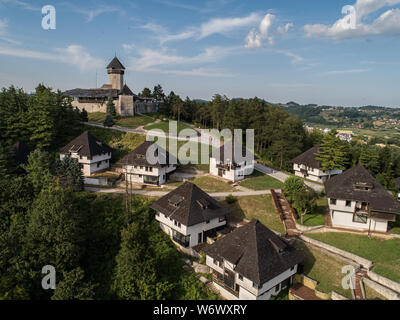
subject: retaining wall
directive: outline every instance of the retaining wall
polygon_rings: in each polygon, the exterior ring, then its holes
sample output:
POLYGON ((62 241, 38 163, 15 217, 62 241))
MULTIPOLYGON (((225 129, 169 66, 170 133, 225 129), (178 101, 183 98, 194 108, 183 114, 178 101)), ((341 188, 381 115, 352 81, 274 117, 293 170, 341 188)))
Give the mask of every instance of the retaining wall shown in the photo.
POLYGON ((400 294, 400 283, 395 282, 391 280, 377 274, 371 271, 368 271, 367 276, 372 280, 400 294))
POLYGON ((363 284, 371 288, 383 296, 390 300, 400 300, 400 295, 395 292, 392 290, 378 283, 367 278, 363 278, 363 284))

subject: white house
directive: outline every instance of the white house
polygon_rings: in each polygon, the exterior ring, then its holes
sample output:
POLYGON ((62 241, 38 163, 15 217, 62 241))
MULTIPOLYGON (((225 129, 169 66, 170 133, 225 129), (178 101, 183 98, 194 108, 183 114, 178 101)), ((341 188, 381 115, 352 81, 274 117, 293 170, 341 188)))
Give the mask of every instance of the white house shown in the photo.
POLYGON ((331 179, 325 182, 325 188, 329 204, 332 226, 347 228, 358 230, 366 230, 380 232, 388 232, 388 221, 395 221, 396 215, 400 215, 400 203, 372 177, 366 169, 362 165, 358 165, 331 179))
POLYGON ((104 170, 110 167, 110 161, 112 157, 112 148, 106 144, 95 137, 87 131, 86 131, 78 137, 73 140, 60 150, 60 160, 67 156, 77 160, 80 165, 82 172, 84 176, 89 176, 94 173, 99 171, 104 170))
POLYGON ((256 219, 254 219, 244 226, 239 228, 217 241, 203 249, 206 256, 206 264, 211 268, 213 275, 213 282, 215 286, 220 292, 223 297, 233 300, 269 300, 271 296, 275 296, 279 294, 282 289, 289 287, 292 283, 293 277, 297 272, 298 268, 298 264, 304 260, 303 254, 269 229, 256 219))
POLYGON ((251 175, 254 170, 254 162, 255 158, 254 154, 249 151, 247 156, 245 148, 242 151, 242 155, 243 159, 238 160, 235 156, 235 147, 236 143, 232 143, 231 152, 227 153, 224 144, 219 150, 219 155, 210 154, 210 174, 221 177, 230 181, 235 182, 242 180, 247 176, 251 175))
POLYGON ((146 141, 135 149, 135 150, 127 155, 116 163, 123 168, 127 181, 134 183, 142 184, 161 185, 166 183, 171 172, 176 170, 176 164, 169 164, 170 156, 168 152, 153 142, 151 141, 146 141), (151 146, 154 150, 153 154, 157 161, 153 164, 147 157, 147 151, 151 146))
POLYGON ((189 182, 185 183, 153 203, 150 207, 156 211, 156 219, 160 224, 161 229, 170 236, 175 243, 185 248, 190 248, 203 243, 207 241, 207 237, 211 237, 215 236, 217 231, 223 229, 226 224, 226 217, 230 212, 227 208, 223 207, 220 203, 195 185, 189 182))
POLYGON ((332 170, 325 170, 325 171, 321 169, 321 162, 317 159, 317 155, 321 146, 317 145, 302 154, 292 160, 293 164, 293 168, 296 176, 318 182, 323 182, 327 180, 330 174, 331 177, 342 173, 342 170, 338 169, 332 170))

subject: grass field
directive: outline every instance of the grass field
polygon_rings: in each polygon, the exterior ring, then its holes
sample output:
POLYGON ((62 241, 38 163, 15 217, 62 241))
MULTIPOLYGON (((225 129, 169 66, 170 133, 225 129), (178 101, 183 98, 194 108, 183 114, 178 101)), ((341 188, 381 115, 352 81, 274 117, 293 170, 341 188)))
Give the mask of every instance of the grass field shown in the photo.
POLYGON ((283 183, 275 179, 256 170, 254 170, 252 176, 243 181, 239 183, 241 187, 242 186, 249 189, 256 190, 280 189, 283 188, 283 183))
POLYGON ((308 234, 308 236, 312 238, 334 246, 341 249, 358 255, 372 261, 374 265, 373 271, 396 282, 400 282, 400 239, 384 240, 376 238, 368 238, 368 236, 342 233, 323 233, 319 234, 308 234))
MULTIPOLYGON (((170 132, 169 131, 169 121, 162 121, 160 122, 148 125, 144 127, 145 130, 149 130, 160 129, 166 133, 170 132)), ((179 134, 181 130, 186 129, 193 129, 186 125, 180 122, 178 122, 177 130, 178 130, 177 134, 179 134)))
MULTIPOLYGON (((114 121, 116 125, 125 127, 136 128, 140 126, 144 126, 154 122, 156 120, 155 119, 149 116, 135 115, 137 116, 132 117, 128 117, 114 118, 114 121)), ((88 116, 89 121, 97 122, 102 124, 106 116, 106 113, 98 112, 94 113, 89 113, 88 116)))
MULTIPOLYGON (((307 213, 303 218, 303 225, 308 226, 314 226, 325 225, 325 209, 328 205, 328 202, 326 197, 324 197, 317 200, 317 206, 315 210, 311 213, 307 213)), ((297 220, 297 223, 301 224, 301 219, 300 216, 297 220)))
POLYGON ((119 131, 108 129, 96 127, 88 126, 84 126, 81 131, 87 130, 91 133, 96 137, 107 144, 113 148, 113 153, 112 157, 111 162, 114 163, 123 157, 123 156, 132 151, 138 146, 145 141, 145 136, 140 134, 132 133, 126 133, 119 131))
MULTIPOLYGON (((236 190, 227 183, 219 179, 208 176, 202 176, 204 177, 199 177, 192 180, 189 182, 193 183, 203 190, 207 192, 232 192, 236 190)), ((172 182, 174 183, 169 183, 168 186, 179 186, 183 184, 183 182, 172 182)))
POLYGON ((228 204, 225 200, 223 203, 226 207, 230 208, 234 215, 238 217, 243 218, 250 220, 254 218, 257 219, 267 227, 273 230, 283 234, 285 233, 285 229, 280 219, 273 202, 271 195, 260 195, 256 196, 250 196, 238 197, 237 201, 232 204, 228 204))
POLYGON ((344 275, 342 272, 342 268, 349 263, 347 263, 334 257, 309 246, 300 241, 296 241, 294 245, 295 247, 303 252, 306 258, 303 264, 304 267, 303 272, 306 276, 318 281, 317 290, 327 293, 334 291, 350 299, 352 299, 351 291, 342 288, 341 282, 344 275))

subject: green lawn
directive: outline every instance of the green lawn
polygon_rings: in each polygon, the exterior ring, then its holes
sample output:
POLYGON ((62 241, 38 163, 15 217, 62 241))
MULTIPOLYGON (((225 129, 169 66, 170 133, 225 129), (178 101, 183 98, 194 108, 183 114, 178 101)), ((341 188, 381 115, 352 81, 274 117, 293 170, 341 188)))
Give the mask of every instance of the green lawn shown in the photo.
POLYGON ((242 186, 249 189, 256 190, 280 189, 283 188, 283 183, 275 179, 256 170, 254 170, 252 175, 250 177, 243 181, 239 183, 241 187, 242 186))
POLYGON ((238 197, 237 201, 233 204, 229 204, 225 201, 222 202, 226 207, 230 208, 234 215, 241 218, 245 218, 249 220, 253 219, 253 218, 257 219, 267 227, 282 234, 286 233, 282 222, 280 220, 279 215, 274 205, 271 195, 259 195, 257 196, 250 196, 238 197))
POLYGON ((303 252, 305 256, 305 260, 303 263, 303 273, 314 280, 318 281, 317 290, 326 293, 330 293, 334 291, 352 300, 351 290, 342 289, 341 280, 346 275, 342 273, 342 268, 349 264, 343 261, 307 245, 300 241, 296 241, 294 245, 295 247, 303 252))
MULTIPOLYGON (((309 213, 306 214, 303 218, 303 225, 306 226, 316 226, 325 225, 325 209, 328 205, 327 199, 328 198, 324 197, 317 200, 317 206, 313 212, 309 213)), ((301 221, 300 216, 297 220, 297 223, 301 224, 301 221)))
MULTIPOLYGON (((161 121, 161 122, 148 125, 144 127, 145 130, 149 130, 160 129, 167 133, 169 132, 169 125, 170 121, 161 121)), ((177 134, 179 134, 181 130, 186 129, 193 129, 186 125, 180 122, 178 122, 177 131, 178 129, 177 134)))
MULTIPOLYGON (((203 190, 207 192, 233 192, 236 190, 227 183, 219 179, 213 177, 207 176, 202 176, 204 177, 199 177, 192 180, 190 182, 196 185, 203 190)), ((183 184, 183 182, 173 182, 166 185, 169 186, 175 186, 177 187, 183 184)))
MULTIPOLYGON (((137 116, 131 117, 114 117, 114 121, 116 125, 125 127, 136 128, 140 126, 144 126, 154 122, 156 120, 155 119, 149 116, 135 115, 137 116)), ((106 116, 106 113, 98 112, 94 112, 96 113, 88 113, 88 117, 89 121, 97 122, 102 124, 106 116)))
POLYGON ((398 216, 396 220, 396 222, 389 222, 389 225, 391 229, 391 232, 394 234, 400 234, 400 217, 398 216))
POLYGON ((322 233, 320 234, 308 234, 308 236, 312 238, 334 246, 343 250, 350 252, 367 259, 373 261, 374 266, 373 271, 396 282, 400 282, 400 239, 384 240, 376 238, 368 238, 368 236, 342 233, 322 233))
POLYGON ((134 133, 125 133, 120 131, 103 128, 88 126, 82 127, 82 132, 86 130, 93 134, 93 135, 113 148, 113 154, 111 162, 114 163, 123 157, 123 156, 132 151, 138 146, 145 141, 145 135, 138 134, 134 133))

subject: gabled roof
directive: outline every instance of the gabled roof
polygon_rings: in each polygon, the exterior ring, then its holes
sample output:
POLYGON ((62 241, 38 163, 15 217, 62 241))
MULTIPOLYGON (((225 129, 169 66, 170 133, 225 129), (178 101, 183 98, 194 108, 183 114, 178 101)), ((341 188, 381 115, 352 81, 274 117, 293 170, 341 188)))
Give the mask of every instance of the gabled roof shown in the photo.
POLYGON ((122 95, 134 96, 134 95, 130 88, 125 84, 119 94, 122 95))
POLYGON ((392 197, 392 195, 380 185, 372 175, 361 165, 357 165, 341 174, 333 177, 329 180, 325 182, 325 189, 328 198, 340 199, 357 201, 369 203, 371 211, 375 211, 396 214, 400 214, 400 203, 392 197), (367 186, 370 190, 356 190, 355 185, 367 186))
POLYGON ((303 254, 292 246, 282 238, 278 236, 272 231, 263 225, 260 221, 254 219, 244 226, 239 228, 205 248, 203 252, 207 255, 219 261, 226 260, 235 265, 234 271, 256 283, 260 286, 270 280, 291 268, 297 264, 302 262, 304 258, 303 254))
MULTIPOLYGON (((237 145, 237 144, 232 142, 231 144, 232 148, 232 153, 230 154, 225 154, 225 145, 227 144, 222 145, 219 149, 219 159, 217 156, 217 160, 219 160, 223 162, 228 162, 237 163, 236 159, 235 158, 235 152, 237 145)), ((254 153, 249 150, 247 150, 247 152, 252 159, 256 160, 259 158, 253 154, 254 153)), ((246 156, 246 149, 244 145, 241 148, 241 156, 244 157, 246 156)), ((212 151, 209 157, 213 157, 212 151)), ((228 149, 230 146, 228 142, 228 144, 228 149)))
POLYGON ((101 89, 103 88, 95 89, 82 89, 78 88, 76 89, 68 90, 62 93, 64 94, 64 95, 72 97, 87 98, 89 97, 94 98, 104 98, 106 99, 111 97, 112 98, 117 98, 119 93, 119 89, 101 89))
POLYGON ((309 166, 309 167, 318 169, 321 168, 321 163, 320 161, 315 158, 317 158, 317 154, 319 151, 320 146, 316 145, 302 154, 292 160, 292 162, 297 164, 309 166))
POLYGON ((121 69, 125 70, 125 68, 122 64, 117 57, 114 57, 112 61, 111 61, 107 67, 107 69, 121 69))
POLYGON ((130 165, 143 166, 154 167, 159 168, 166 165, 170 163, 171 156, 169 152, 157 145, 157 151, 161 161, 163 160, 162 156, 165 156, 166 163, 161 163, 161 165, 159 160, 154 164, 150 163, 147 158, 146 155, 148 148, 152 146, 156 142, 152 141, 146 141, 139 146, 130 153, 125 156, 117 162, 117 165, 130 165))
POLYGON ((11 148, 11 152, 17 165, 26 164, 28 163, 28 158, 29 154, 33 151, 33 148, 27 145, 23 142, 21 141, 17 141, 11 148))
POLYGON ((73 140, 60 150, 60 154, 67 154, 73 152, 83 156, 92 157, 96 155, 100 155, 105 154, 112 152, 112 148, 91 134, 87 130, 78 137, 73 140))
POLYGON ((223 207, 219 202, 195 185, 189 182, 185 182, 183 185, 172 191, 155 202, 150 207, 153 209, 162 213, 186 226, 192 226, 210 220, 228 215, 230 212, 227 208, 223 207))

